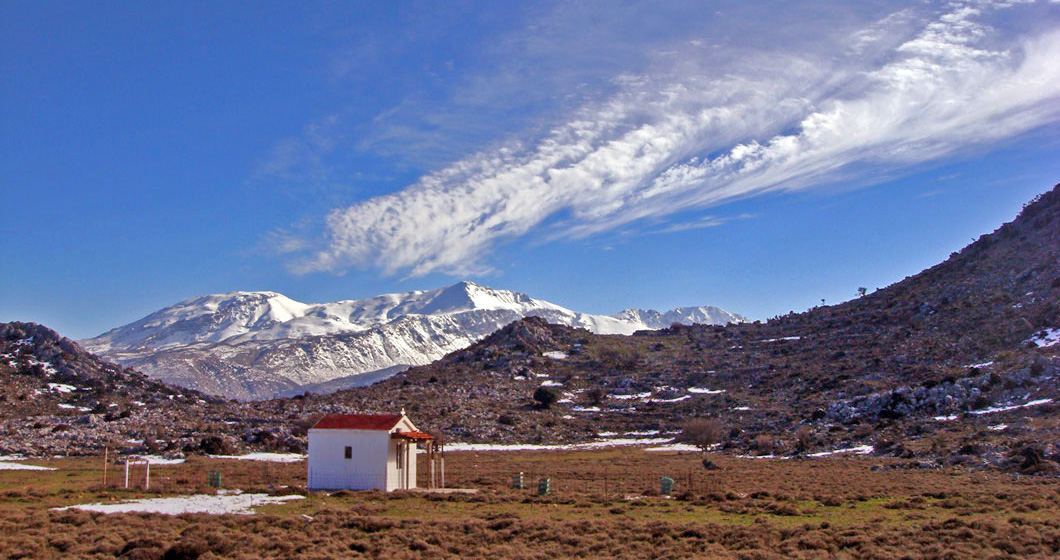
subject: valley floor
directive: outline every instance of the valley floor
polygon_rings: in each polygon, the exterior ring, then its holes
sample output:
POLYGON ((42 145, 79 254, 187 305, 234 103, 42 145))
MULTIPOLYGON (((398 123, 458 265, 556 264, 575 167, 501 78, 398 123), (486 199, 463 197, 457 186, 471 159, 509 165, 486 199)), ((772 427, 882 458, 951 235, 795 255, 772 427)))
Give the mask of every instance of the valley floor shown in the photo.
MULTIPOLYGON (((858 456, 833 456, 803 460, 749 459, 718 455, 707 456, 715 468, 705 469, 704 456, 696 452, 650 451, 642 447, 583 450, 449 452, 446 458, 447 486, 476 489, 472 494, 352 492, 305 493, 305 464, 193 457, 184 463, 152 466, 150 490, 118 488, 124 474, 117 464, 108 465, 108 485, 103 485, 103 458, 28 460, 22 462, 56 470, 0 470, 0 558, 347 558, 351 557, 432 558, 678 558, 1053 558, 1060 554, 1060 479, 1018 476, 1005 473, 925 468, 914 462, 858 456), (62 508, 80 504, 219 493, 207 483, 212 479, 226 489, 273 496, 243 514, 101 513, 62 508), (674 479, 672 496, 659 495, 662 476, 674 479), (550 494, 537 496, 539 479, 549 478, 550 494), (521 471, 526 489, 511 487, 521 471)), ((142 471, 133 470, 132 482, 142 479, 142 471)), ((420 467, 422 485, 428 470, 420 467)))

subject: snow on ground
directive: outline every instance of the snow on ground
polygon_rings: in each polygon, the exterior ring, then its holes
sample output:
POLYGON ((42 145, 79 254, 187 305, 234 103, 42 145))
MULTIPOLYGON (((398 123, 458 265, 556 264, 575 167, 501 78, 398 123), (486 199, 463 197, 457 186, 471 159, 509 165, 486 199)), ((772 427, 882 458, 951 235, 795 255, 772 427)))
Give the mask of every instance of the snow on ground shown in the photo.
POLYGON ((243 455, 208 455, 213 459, 228 459, 288 463, 297 462, 307 459, 306 455, 295 453, 276 453, 256 452, 243 455))
POLYGON ((934 417, 932 418, 936 421, 953 421, 957 419, 959 417, 956 415, 949 415, 945 416, 939 416, 934 417))
POLYGON ((699 448, 693 445, 685 443, 671 443, 658 446, 649 447, 644 449, 644 451, 654 452, 671 451, 680 451, 684 452, 691 451, 693 452, 701 450, 699 448))
POLYGON ((693 398, 689 395, 685 395, 670 399, 648 399, 647 402, 656 403, 674 403, 683 401, 693 398))
POLYGON ((302 495, 271 496, 267 494, 225 494, 215 495, 197 494, 187 496, 160 498, 150 498, 113 503, 96 503, 76 505, 63 508, 55 508, 56 512, 73 509, 103 513, 118 513, 137 512, 176 515, 190 513, 225 514, 253 514, 253 508, 262 505, 280 503, 291 500, 304 499, 302 495))
POLYGON ((575 406, 570 409, 576 412, 599 412, 601 411, 600 407, 594 406, 585 407, 581 406, 575 406))
POLYGON ((800 340, 802 336, 791 336, 787 337, 777 338, 761 340, 760 342, 765 343, 769 343, 781 341, 791 341, 800 340))
POLYGON ((740 407, 735 407, 731 410, 738 411, 749 411, 752 409, 748 406, 738 406, 740 407))
POLYGON ((687 389, 688 392, 694 394, 719 394, 727 392, 723 389, 714 390, 707 388, 692 387, 687 389))
POLYGON ((143 455, 139 456, 136 456, 136 458, 147 460, 150 465, 168 465, 181 464, 185 462, 185 458, 168 458, 156 455, 143 455))
POLYGON ((544 352, 543 355, 545 357, 557 360, 564 360, 569 356, 565 353, 560 351, 550 351, 548 352, 544 352))
POLYGON ((445 445, 445 451, 522 451, 545 450, 572 450, 602 448, 624 446, 653 445, 660 445, 672 442, 672 438, 610 438, 597 441, 578 444, 555 444, 551 445, 535 444, 485 444, 451 443, 445 445))
POLYGON ((562 383, 552 380, 546 380, 540 385, 543 387, 558 387, 562 386, 562 383))
POLYGON ((808 457, 823 457, 841 454, 851 454, 862 455, 874 453, 874 447, 871 445, 861 445, 856 447, 840 449, 829 451, 809 454, 808 457))
POLYGON ((93 409, 86 407, 81 407, 74 405, 66 403, 60 403, 56 406, 63 409, 76 409, 82 412, 89 412, 93 409))
POLYGON ((1037 333, 1028 341, 1039 347, 1049 347, 1060 344, 1060 328, 1053 328, 1044 330, 1037 333))
POLYGON ((771 454, 767 455, 737 455, 734 457, 745 459, 776 459, 787 460, 791 457, 782 456, 778 456, 771 454))
POLYGON ((51 471, 57 469, 46 467, 33 465, 29 465, 14 461, 19 461, 24 460, 24 457, 16 455, 14 456, 0 456, 0 470, 34 470, 51 471))
POLYGON ((641 399, 650 397, 653 394, 650 392, 641 392, 643 393, 629 394, 608 394, 608 398, 619 400, 624 400, 641 399))
POLYGON ((985 409, 970 411, 971 414, 982 415, 1008 411, 1045 404, 1052 402, 1052 399, 1039 399, 1019 405, 1013 405, 1001 407, 990 407, 985 409))
POLYGON ((1008 424, 1000 424, 996 425, 993 425, 988 427, 989 430, 994 431, 1002 431, 1008 428, 1008 424))
POLYGON ((49 390, 54 392, 65 393, 71 393, 77 390, 77 388, 73 386, 67 384, 55 383, 48 383, 49 390))
POLYGON ((993 361, 990 361, 986 362, 964 366, 967 368, 985 368, 993 365, 994 363, 993 361))

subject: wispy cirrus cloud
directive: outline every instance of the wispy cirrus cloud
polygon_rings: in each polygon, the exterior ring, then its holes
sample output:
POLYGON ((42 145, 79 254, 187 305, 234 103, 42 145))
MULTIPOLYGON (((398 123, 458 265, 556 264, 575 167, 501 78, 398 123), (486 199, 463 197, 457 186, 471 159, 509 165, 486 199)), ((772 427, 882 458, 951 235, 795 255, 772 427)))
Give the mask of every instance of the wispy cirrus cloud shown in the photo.
POLYGON ((767 193, 804 189, 849 177, 857 180, 863 168, 916 165, 1021 134, 1060 121, 1060 31, 1047 31, 1006 37, 987 23, 1002 6, 973 2, 950 5, 927 20, 911 10, 901 10, 854 32, 832 50, 843 54, 826 56, 823 49, 794 52, 745 50, 721 66, 716 57, 700 66, 695 57, 677 56, 665 69, 623 74, 611 81, 611 97, 587 104, 538 140, 481 151, 426 176, 403 190, 332 211, 327 217, 324 244, 294 264, 296 271, 341 271, 351 267, 379 268, 384 274, 471 274, 489 270, 489 253, 504 241, 533 233, 547 239, 577 238, 611 231, 642 220, 663 220, 676 213, 767 193))

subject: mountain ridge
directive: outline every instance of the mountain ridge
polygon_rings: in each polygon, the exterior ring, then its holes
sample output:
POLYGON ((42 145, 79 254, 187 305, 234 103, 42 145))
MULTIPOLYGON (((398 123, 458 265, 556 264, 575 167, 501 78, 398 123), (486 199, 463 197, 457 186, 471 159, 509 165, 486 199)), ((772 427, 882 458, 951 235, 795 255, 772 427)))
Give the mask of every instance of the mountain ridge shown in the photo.
POLYGON ((638 330, 664 328, 674 323, 702 322, 712 324, 744 321, 744 317, 710 306, 687 307, 666 311, 628 309, 614 315, 593 315, 577 312, 514 291, 495 289, 464 281, 444 288, 385 294, 363 299, 317 304, 300 303, 277 292, 236 292, 198 296, 162 309, 132 323, 81 342, 85 349, 173 384, 237 399, 255 399, 296 392, 301 387, 318 390, 337 378, 347 380, 338 386, 357 386, 356 375, 364 374, 364 383, 378 380, 382 371, 396 371, 395 366, 423 365, 466 346, 511 322, 527 316, 539 316, 556 323, 585 328, 600 334, 631 334, 638 330))

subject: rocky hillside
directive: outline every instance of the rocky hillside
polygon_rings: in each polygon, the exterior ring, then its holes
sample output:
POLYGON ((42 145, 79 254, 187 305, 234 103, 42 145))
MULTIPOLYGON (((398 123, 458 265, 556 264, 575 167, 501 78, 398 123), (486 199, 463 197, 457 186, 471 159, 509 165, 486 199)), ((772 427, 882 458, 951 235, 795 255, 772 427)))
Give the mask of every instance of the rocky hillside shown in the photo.
MULTIPOLYGON (((0 325, 0 381, 5 389, 0 394, 0 455, 19 454, 34 456, 102 453, 104 448, 119 452, 182 454, 187 452, 216 453, 235 449, 231 443, 241 440, 256 444, 271 443, 273 447, 284 448, 289 431, 287 426, 266 433, 253 429, 253 417, 237 414, 242 420, 230 423, 231 404, 191 390, 175 388, 153 380, 133 370, 105 362, 85 351, 76 343, 38 324, 13 322, 0 325)), ((293 448, 302 449, 302 441, 291 439, 293 448)))
POLYGON ((106 358, 137 369, 167 383, 230 398, 251 400, 311 390, 320 391, 367 385, 412 365, 423 365, 469 345, 509 323, 527 316, 542 317, 553 323, 584 327, 600 334, 629 334, 637 330, 663 328, 675 323, 727 324, 743 318, 714 307, 688 307, 662 313, 651 310, 628 310, 612 316, 582 314, 520 293, 463 282, 446 288, 322 304, 304 304, 273 292, 240 292, 199 297, 166 308, 128 325, 83 342, 86 348, 106 358))
POLYGON ((979 239, 939 265, 889 287, 845 303, 754 323, 719 326, 682 326, 630 336, 601 336, 528 318, 431 365, 413 369, 374 386, 310 400, 318 407, 384 410, 405 406, 420 424, 464 441, 546 441, 589 438, 602 432, 677 433, 690 418, 713 418, 719 443, 737 450, 761 454, 820 451, 866 445, 895 455, 932 453, 946 460, 1003 463, 1024 447, 1035 443, 1037 452, 1059 459, 1060 343, 1060 186, 1027 205, 1016 220, 979 239), (542 388, 556 397, 548 406, 533 396, 542 388))
POLYGON ((341 412, 392 412, 405 407, 418 426, 459 442, 550 443, 628 436, 678 437, 693 423, 698 441, 734 454, 799 455, 854 449, 905 458, 912 467, 952 464, 1055 475, 1060 457, 1060 186, 1027 205, 1016 220, 981 238, 937 266, 874 293, 840 304, 748 324, 679 326, 627 335, 602 335, 533 317, 519 320, 429 365, 413 368, 374 385, 334 393, 244 403, 215 401, 192 392, 167 388, 127 370, 100 362, 43 327, 15 323, 2 327, 0 374, 5 385, 0 453, 94 453, 103 445, 118 445, 130 452, 158 451, 172 453, 304 448, 305 429, 318 414, 341 412))

